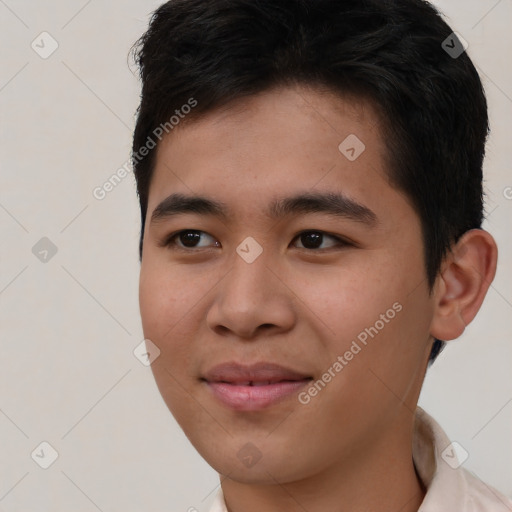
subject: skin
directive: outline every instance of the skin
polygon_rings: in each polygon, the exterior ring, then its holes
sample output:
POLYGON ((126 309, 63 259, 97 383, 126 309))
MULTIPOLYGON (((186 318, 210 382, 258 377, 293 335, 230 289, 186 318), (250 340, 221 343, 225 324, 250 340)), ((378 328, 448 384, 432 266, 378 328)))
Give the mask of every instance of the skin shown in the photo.
POLYGON ((376 113, 368 102, 300 86, 274 89, 239 101, 173 131, 159 144, 155 169, 150 187, 140 278, 140 306, 144 335, 162 351, 151 367, 163 399, 195 448, 220 475, 229 512, 352 510, 357 511, 417 510, 426 493, 412 465, 412 439, 414 414, 434 336, 446 340, 457 338, 479 309, 496 268, 496 246, 491 236, 481 229, 468 232, 446 257, 432 293, 427 286, 420 221, 407 197, 389 184, 385 167, 385 148, 376 113), (297 393, 261 411, 236 411, 219 402, 200 378, 212 366, 231 360, 246 364, 269 360, 319 379, 362 332, 397 302, 403 307, 308 404, 299 403, 297 393), (263 213, 271 200, 301 192, 341 192, 376 213, 376 225, 316 213, 269 220, 263 213), (151 223, 151 213, 164 198, 173 193, 204 196, 224 202, 233 212, 226 220, 190 212, 151 223), (178 236, 174 246, 162 247, 160 242, 173 232, 189 229, 204 232, 194 247, 186 247, 178 236), (367 147, 355 161, 349 161, 337 147, 350 134, 355 134, 367 147), (235 250, 250 235, 264 248, 262 254, 250 265, 235 250), (249 442, 261 457, 251 468, 243 464, 238 452, 249 442), (315 250, 300 234, 306 230, 326 233, 315 250), (346 238, 352 243, 339 246, 329 235, 346 238))

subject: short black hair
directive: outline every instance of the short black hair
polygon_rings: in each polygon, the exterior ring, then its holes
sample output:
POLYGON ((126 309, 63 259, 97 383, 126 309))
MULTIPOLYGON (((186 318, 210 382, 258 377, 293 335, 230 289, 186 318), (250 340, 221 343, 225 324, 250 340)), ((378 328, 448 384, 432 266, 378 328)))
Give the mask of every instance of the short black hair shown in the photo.
MULTIPOLYGON (((483 214, 482 167, 489 130, 486 98, 478 73, 462 45, 437 9, 425 0, 170 0, 153 12, 148 29, 132 48, 143 84, 133 140, 132 160, 141 210, 139 254, 141 260, 149 191, 156 151, 146 150, 156 145, 155 136, 192 121, 234 100, 264 92, 278 86, 307 85, 368 100, 377 106, 387 149, 386 163, 389 182, 409 198, 421 221, 427 282, 431 291, 443 259, 453 244, 468 230, 481 227, 483 214)), ((444 347, 442 340, 435 340, 428 360, 431 364, 444 347)))

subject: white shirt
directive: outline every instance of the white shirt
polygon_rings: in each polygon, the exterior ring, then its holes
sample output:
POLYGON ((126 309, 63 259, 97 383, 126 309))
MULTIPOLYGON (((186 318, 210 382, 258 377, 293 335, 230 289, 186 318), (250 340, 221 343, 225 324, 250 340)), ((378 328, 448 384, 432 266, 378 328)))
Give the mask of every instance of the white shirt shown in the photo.
MULTIPOLYGON (((418 474, 426 489, 426 494, 418 512, 512 512, 512 500, 490 486, 484 483, 459 465, 457 456, 447 436, 436 421, 421 408, 417 407, 416 411, 413 440, 413 460, 418 474)), ((224 500, 222 488, 219 488, 209 512, 228 512, 224 500)))

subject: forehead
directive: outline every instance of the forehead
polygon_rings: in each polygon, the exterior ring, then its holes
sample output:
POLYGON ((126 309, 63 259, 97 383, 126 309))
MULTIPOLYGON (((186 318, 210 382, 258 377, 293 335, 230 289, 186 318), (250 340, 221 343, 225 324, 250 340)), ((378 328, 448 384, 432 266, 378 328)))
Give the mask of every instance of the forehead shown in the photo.
MULTIPOLYGON (((198 121, 194 119, 189 123, 187 119, 167 136, 168 144, 188 142, 195 145, 196 151, 194 156, 198 156, 206 143, 222 140, 226 142, 239 142, 245 140, 250 136, 261 137, 266 133, 279 134, 278 145, 284 149, 294 144, 299 138, 304 137, 307 146, 318 144, 320 137, 324 138, 330 135, 337 139, 346 135, 346 130, 352 130, 376 149, 384 149, 383 141, 379 132, 379 108, 373 100, 347 93, 342 96, 329 89, 295 85, 287 87, 279 86, 251 96, 239 98, 203 115, 198 121)), ((333 142, 327 138, 326 143, 333 142)))
POLYGON ((279 88, 233 102, 202 117, 175 129, 159 143, 153 177, 150 185, 148 211, 149 215, 165 197, 176 192, 192 195, 209 195, 232 206, 232 210, 253 215, 255 210, 267 210, 271 198, 283 197, 285 192, 328 191, 342 193, 351 198, 372 202, 376 198, 385 199, 382 188, 390 189, 385 170, 386 147, 380 132, 377 110, 370 102, 352 96, 342 97, 331 92, 301 87, 279 88))

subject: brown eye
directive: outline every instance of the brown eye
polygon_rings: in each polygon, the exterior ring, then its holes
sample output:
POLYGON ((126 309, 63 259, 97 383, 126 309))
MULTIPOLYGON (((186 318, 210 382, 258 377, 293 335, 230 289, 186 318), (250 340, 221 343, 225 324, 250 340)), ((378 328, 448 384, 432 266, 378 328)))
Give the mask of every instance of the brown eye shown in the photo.
POLYGON ((162 242, 161 246, 185 250, 190 249, 207 247, 209 245, 198 245, 205 237, 214 238, 203 231, 197 230, 183 230, 169 236, 162 242))
POLYGON ((201 236, 200 232, 190 231, 184 231, 177 235, 177 240, 182 243, 185 247, 195 247, 196 244, 200 241, 201 237, 201 236))
POLYGON ((321 231, 306 231, 301 233, 296 237, 301 243, 304 246, 299 248, 309 249, 311 250, 326 249, 349 245, 349 244, 340 238, 336 236, 327 234, 321 231), (320 247, 324 242, 325 239, 329 239, 334 240, 334 243, 327 247, 320 247))

